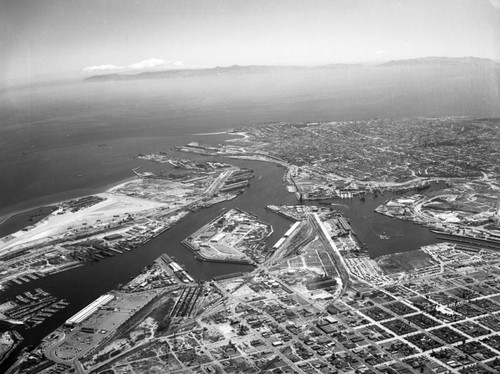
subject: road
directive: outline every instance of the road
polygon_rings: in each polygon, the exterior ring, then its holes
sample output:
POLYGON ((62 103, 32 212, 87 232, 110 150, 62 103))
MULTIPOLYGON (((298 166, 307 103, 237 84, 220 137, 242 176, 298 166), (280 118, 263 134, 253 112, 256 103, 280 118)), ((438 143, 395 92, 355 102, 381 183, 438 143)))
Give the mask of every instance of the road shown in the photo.
POLYGON ((221 298, 206 309, 205 314, 212 314, 221 310, 227 304, 233 293, 246 284, 251 281, 254 277, 260 273, 265 272, 272 266, 284 258, 291 253, 303 247, 313 240, 315 237, 314 227, 308 222, 304 221, 303 226, 299 226, 289 238, 265 261, 256 269, 250 273, 242 277, 243 281, 241 284, 229 293, 224 290, 223 287, 214 282, 221 291, 223 295, 221 298))
POLYGON ((222 172, 219 175, 206 190, 204 194, 207 196, 211 196, 218 192, 225 182, 232 174, 234 170, 235 169, 233 169, 222 172))
POLYGON ((342 281, 342 292, 340 292, 339 297, 346 291, 348 284, 349 278, 349 274, 347 269, 347 265, 344 260, 337 247, 327 232, 324 226, 319 217, 315 212, 308 216, 309 221, 310 219, 312 225, 316 228, 320 238, 327 249, 331 249, 330 253, 335 261, 335 266, 338 274, 339 274, 342 281))
POLYGON ((72 359, 68 360, 64 360, 58 357, 55 353, 57 349, 60 345, 65 339, 66 335, 62 332, 58 339, 54 341, 51 345, 46 348, 44 352, 46 358, 56 363, 58 363, 66 365, 71 365, 72 361, 72 359))
POLYGON ((218 286, 224 296, 205 310, 206 314, 212 314, 223 309, 227 304, 231 298, 231 294, 246 284, 260 273, 267 272, 269 268, 277 263, 290 254, 302 248, 314 239, 318 234, 325 244, 325 248, 331 248, 330 254, 333 256, 337 270, 342 282, 342 288, 340 292, 336 293, 337 298, 341 297, 347 288, 349 278, 345 263, 336 246, 328 235, 317 214, 308 216, 287 240, 263 263, 259 267, 249 274, 243 277, 243 282, 235 289, 230 293, 226 292, 221 286, 218 286))
POLYGON ((271 266, 276 264, 287 256, 305 246, 315 238, 314 227, 310 223, 306 221, 302 221, 298 228, 294 231, 290 237, 286 239, 280 247, 267 259, 262 264, 259 268, 261 269, 266 269, 271 266))

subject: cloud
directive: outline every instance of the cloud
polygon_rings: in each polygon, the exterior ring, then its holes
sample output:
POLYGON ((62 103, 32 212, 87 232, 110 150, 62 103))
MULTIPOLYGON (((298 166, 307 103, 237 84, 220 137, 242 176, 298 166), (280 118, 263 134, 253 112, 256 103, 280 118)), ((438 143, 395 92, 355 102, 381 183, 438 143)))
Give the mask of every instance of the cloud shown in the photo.
POLYGON ((83 72, 87 73, 106 72, 117 70, 129 71, 136 70, 144 70, 156 68, 180 68, 184 66, 183 61, 166 61, 162 59, 154 58, 148 59, 125 66, 120 66, 109 64, 92 66, 84 68, 83 72))
POLYGON ((140 62, 134 63, 130 65, 129 64, 129 68, 134 69, 142 69, 153 68, 165 65, 167 63, 166 61, 161 59, 152 58, 150 59, 144 60, 140 62))
POLYGON ((500 10, 500 0, 489 0, 491 4, 495 9, 500 10))
POLYGON ((99 65, 87 67, 82 70, 85 72, 95 72, 102 71, 117 70, 125 68, 122 66, 120 66, 108 64, 104 65, 99 65))

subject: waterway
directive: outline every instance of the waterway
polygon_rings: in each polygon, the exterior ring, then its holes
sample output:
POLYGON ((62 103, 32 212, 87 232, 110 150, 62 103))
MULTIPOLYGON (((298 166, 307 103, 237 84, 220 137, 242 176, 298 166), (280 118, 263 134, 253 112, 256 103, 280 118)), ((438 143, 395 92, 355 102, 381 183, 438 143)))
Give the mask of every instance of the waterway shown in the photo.
MULTIPOLYGON (((100 295, 114 289, 118 284, 127 282, 155 259, 163 253, 173 256, 195 279, 208 280, 215 276, 229 273, 250 271, 254 267, 234 264, 209 263, 194 259, 190 251, 180 243, 194 231, 220 214, 223 210, 236 207, 255 214, 263 221, 270 223, 274 229, 274 233, 268 240, 268 245, 272 246, 286 231, 292 222, 265 209, 267 204, 297 204, 294 194, 287 193, 282 181, 284 169, 271 163, 240 160, 223 160, 239 166, 254 169, 255 177, 248 188, 234 199, 190 214, 167 231, 135 250, 67 271, 21 285, 15 285, 0 294, 0 300, 6 300, 20 293, 39 287, 58 297, 65 299, 71 303, 67 308, 60 311, 44 323, 30 330, 19 329, 25 340, 21 347, 28 345, 35 345, 46 335, 63 323, 68 318, 100 295)), ((364 200, 357 198, 331 201, 336 204, 331 207, 343 211, 348 218, 359 239, 368 246, 369 252, 374 257, 385 254, 417 249, 421 246, 437 242, 435 235, 427 229, 409 222, 390 218, 374 212, 375 208, 394 195, 388 193, 377 197, 368 194, 364 200), (380 235, 389 238, 382 240, 380 235)), ((433 189, 442 188, 439 184, 433 189)))
POLYGON ((336 205, 332 205, 333 208, 342 211, 349 220, 353 229, 361 243, 365 244, 371 257, 377 257, 388 254, 415 250, 423 246, 437 242, 436 235, 426 228, 408 221, 404 221, 386 216, 375 212, 375 208, 379 206, 388 200, 399 197, 416 193, 431 193, 445 188, 445 182, 441 183, 433 183, 429 188, 424 191, 410 191, 402 195, 396 195, 387 192, 382 195, 375 196, 371 194, 366 195, 364 201, 358 197, 351 199, 344 199, 330 200, 336 205))
POLYGON ((28 226, 33 225, 44 218, 48 215, 53 211, 53 207, 49 206, 44 206, 31 209, 27 210, 11 216, 4 219, 0 222, 0 237, 6 236, 16 232, 28 226))
MULTIPOLYGON (((95 83, 91 84, 78 83, 56 86, 33 87, 0 92, 0 176, 0 222, 11 215, 79 196, 101 192, 116 183, 132 176, 131 169, 147 165, 144 161, 132 157, 137 154, 171 150, 173 146, 196 140, 216 144, 228 138, 222 134, 199 137, 191 134, 219 132, 235 127, 277 121, 303 122, 435 115, 491 115, 490 103, 483 100, 458 100, 443 90, 443 98, 426 95, 430 103, 440 102, 439 108, 403 95, 394 95, 394 86, 384 84, 380 91, 361 89, 353 93, 338 89, 337 73, 314 75, 307 74, 307 79, 284 82, 281 76, 257 75, 191 79, 95 83), (463 106, 462 102, 471 102, 477 107, 463 106), (449 105, 442 104, 451 97, 449 105)), ((22 285, 16 285, 0 294, 0 303, 20 293, 40 287, 71 302, 70 306, 33 330, 20 332, 26 337, 23 346, 35 344, 77 311, 100 295, 127 281, 162 253, 173 255, 197 279, 209 279, 215 275, 247 270, 244 266, 198 262, 179 242, 225 209, 236 207, 253 212, 274 226, 274 233, 268 243, 273 244, 284 232, 291 222, 266 210, 265 204, 296 204, 294 196, 286 192, 281 183, 283 170, 272 164, 231 160, 235 164, 254 168, 256 176, 249 188, 235 199, 189 215, 175 226, 142 247, 128 253, 22 285)), ((373 256, 417 248, 435 241, 434 235, 426 229, 411 223, 388 218, 373 212, 373 208, 391 195, 375 198, 368 195, 364 202, 357 199, 338 201, 362 241, 366 243, 373 256), (380 239, 379 235, 389 236, 388 240, 380 239)), ((23 225, 32 213, 28 212, 16 216, 6 222, 3 233, 11 232, 23 225)))

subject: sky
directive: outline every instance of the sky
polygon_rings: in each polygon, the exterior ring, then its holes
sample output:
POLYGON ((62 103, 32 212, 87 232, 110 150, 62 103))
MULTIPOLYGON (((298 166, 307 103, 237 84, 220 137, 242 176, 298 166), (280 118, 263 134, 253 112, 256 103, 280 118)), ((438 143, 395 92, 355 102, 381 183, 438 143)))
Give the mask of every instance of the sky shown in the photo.
POLYGON ((489 58, 500 61, 500 0, 197 0, 0 0, 0 88, 51 80, 74 78, 79 79, 85 76, 102 73, 159 69, 194 68, 237 65, 318 65, 332 63, 376 63, 390 60, 434 56, 462 57, 469 56, 489 58))

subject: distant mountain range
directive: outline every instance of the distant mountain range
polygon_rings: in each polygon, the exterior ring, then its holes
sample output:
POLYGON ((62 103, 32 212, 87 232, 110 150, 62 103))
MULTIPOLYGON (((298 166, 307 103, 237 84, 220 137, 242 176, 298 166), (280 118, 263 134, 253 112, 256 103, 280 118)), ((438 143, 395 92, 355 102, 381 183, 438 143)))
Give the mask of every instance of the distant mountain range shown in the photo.
POLYGON ((120 80, 152 79, 160 78, 181 77, 203 76, 216 74, 239 73, 264 73, 277 70, 275 69, 293 69, 296 67, 270 66, 262 66, 254 65, 246 66, 235 65, 227 67, 219 67, 200 69, 182 69, 153 71, 146 71, 138 73, 117 73, 97 75, 91 76, 84 79, 86 81, 120 80))
POLYGON ((276 66, 254 65, 244 66, 238 65, 234 65, 227 67, 222 67, 218 66, 213 68, 197 69, 184 69, 153 71, 146 71, 138 73, 118 73, 95 75, 84 78, 84 81, 90 82, 111 81, 137 80, 152 79, 177 78, 198 77, 215 75, 248 74, 254 74, 286 72, 313 71, 324 69, 349 69, 367 67, 427 67, 432 68, 447 67, 451 66, 500 68, 500 64, 490 59, 471 57, 452 58, 450 57, 426 57, 422 58, 399 60, 394 60, 376 65, 350 64, 332 64, 308 67, 309 66, 276 66))
POLYGON ((425 57, 423 58, 408 59, 398 60, 392 60, 388 62, 378 65, 381 66, 411 66, 434 65, 439 65, 443 66, 448 65, 488 65, 495 66, 499 67, 500 65, 494 61, 486 58, 468 57, 453 58, 451 57, 425 57))
MULTIPOLYGON (((146 71, 138 73, 119 73, 96 75, 85 78, 85 81, 121 80, 151 79, 162 78, 172 78, 216 75, 245 74, 253 74, 289 71, 309 69, 313 69, 318 67, 288 66, 277 66, 255 65, 242 66, 240 65, 231 65, 233 66, 223 67, 218 66, 213 68, 195 69, 183 69, 152 71, 146 71)), ((345 68, 351 65, 340 64, 338 65, 327 65, 322 67, 331 67, 345 68)))

